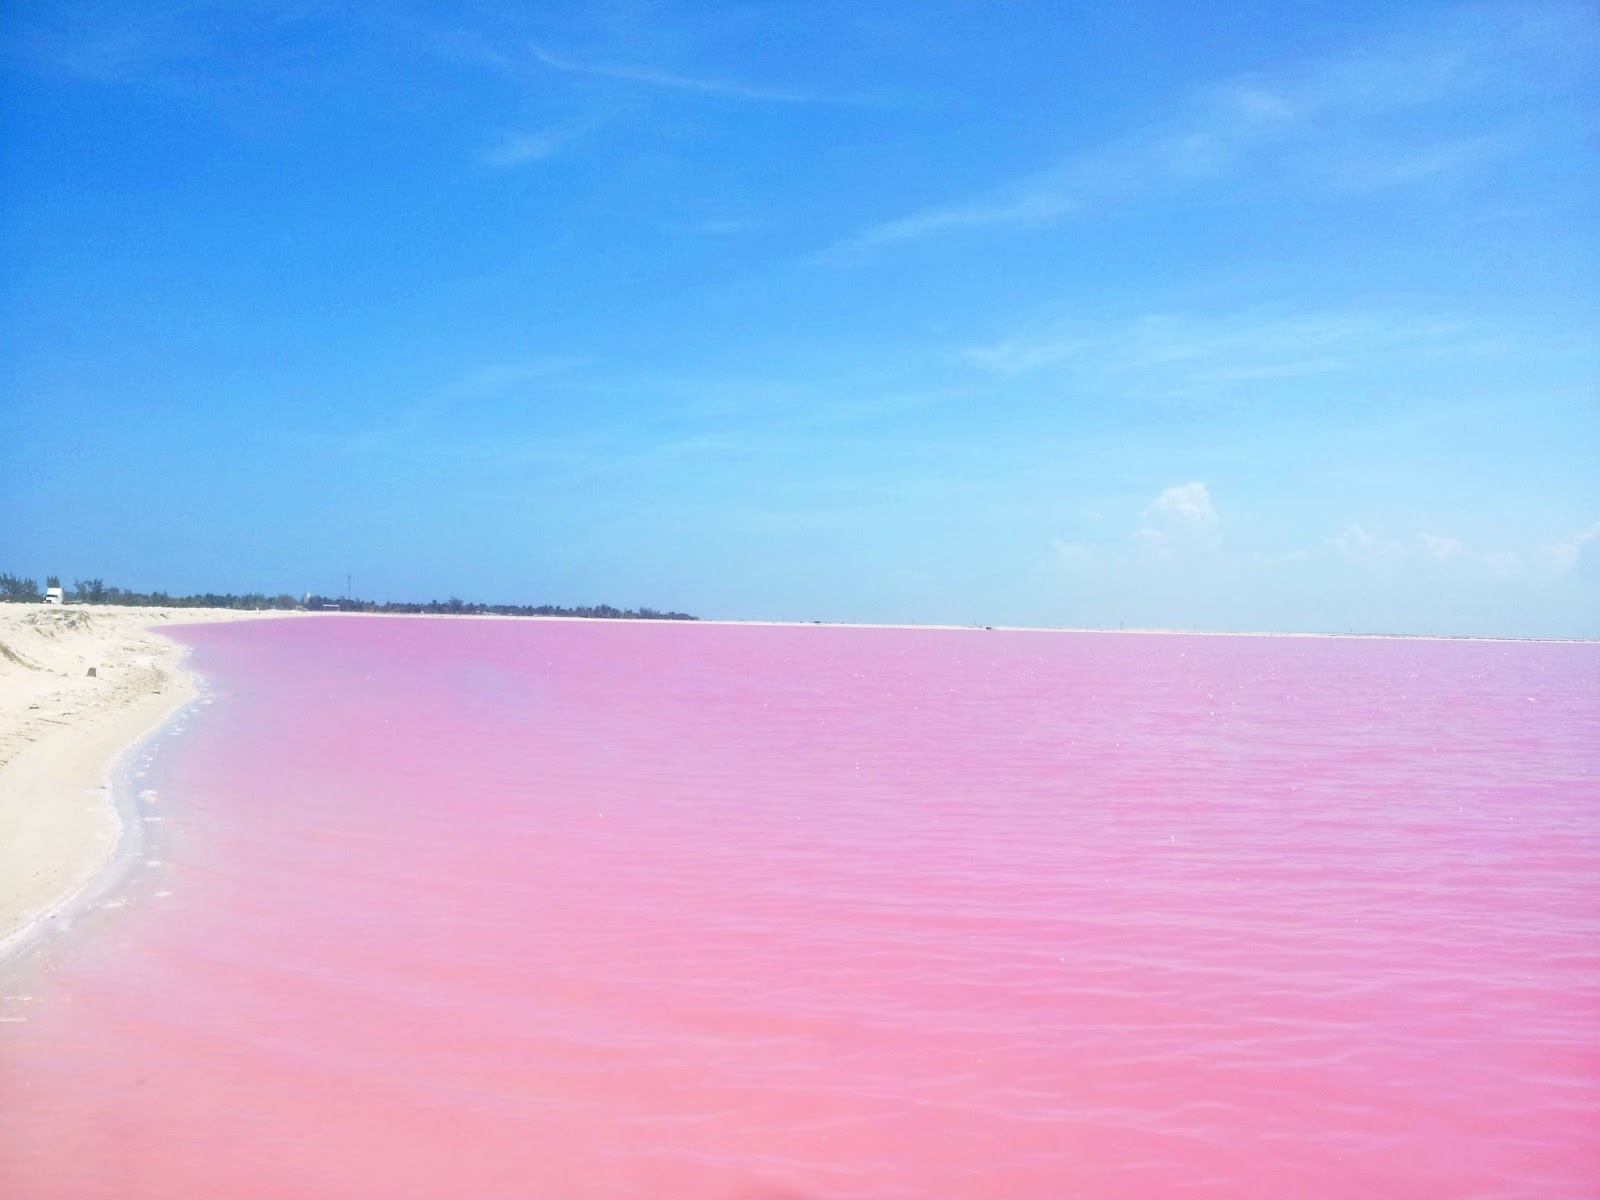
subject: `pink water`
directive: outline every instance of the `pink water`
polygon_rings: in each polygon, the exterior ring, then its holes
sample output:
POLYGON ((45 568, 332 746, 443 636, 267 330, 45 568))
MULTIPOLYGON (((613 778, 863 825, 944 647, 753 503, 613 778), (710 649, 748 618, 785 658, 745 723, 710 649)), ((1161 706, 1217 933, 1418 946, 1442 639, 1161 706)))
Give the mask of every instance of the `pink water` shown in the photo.
POLYGON ((117 893, 7 980, 0 1033, 0 1196, 34 1198, 779 1198, 1596 1197, 1600 1178, 1600 646, 335 618, 184 628, 215 702, 190 714, 138 781, 149 840, 117 893))

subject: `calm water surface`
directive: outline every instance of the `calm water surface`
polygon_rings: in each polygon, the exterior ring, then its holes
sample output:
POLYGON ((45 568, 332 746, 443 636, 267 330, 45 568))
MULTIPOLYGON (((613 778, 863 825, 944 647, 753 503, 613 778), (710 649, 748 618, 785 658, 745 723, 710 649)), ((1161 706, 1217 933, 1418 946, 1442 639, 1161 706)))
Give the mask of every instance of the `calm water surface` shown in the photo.
POLYGON ((332 618, 182 628, 212 694, 136 787, 150 840, 121 890, 5 984, 0 1029, 0 1196, 31 1198, 669 1198, 725 1200, 1252 1197, 1596 1197, 1600 1177, 1600 645, 1566 645, 332 618))

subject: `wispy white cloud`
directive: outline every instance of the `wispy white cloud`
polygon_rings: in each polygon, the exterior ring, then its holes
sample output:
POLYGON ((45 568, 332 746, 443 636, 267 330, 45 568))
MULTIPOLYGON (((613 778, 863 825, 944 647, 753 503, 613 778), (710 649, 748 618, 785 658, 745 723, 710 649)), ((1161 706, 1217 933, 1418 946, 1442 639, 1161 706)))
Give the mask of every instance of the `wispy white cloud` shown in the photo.
POLYGON ((1175 558, 1175 546, 1173 537, 1166 531, 1143 526, 1136 532, 1135 538, 1140 558, 1146 561, 1166 562, 1175 558))
POLYGON ((584 355, 553 353, 473 367, 386 415, 382 421, 339 440, 350 451, 395 453, 407 448, 422 449, 435 456, 460 455, 461 433, 455 426, 462 415, 487 404, 511 402, 583 370, 593 362, 584 355))
POLYGON ((1556 571, 1564 573, 1574 570, 1590 547, 1600 541, 1600 519, 1568 540, 1543 547, 1544 558, 1556 571))
POLYGON ((1372 137, 1351 137, 1284 153, 1282 163, 1287 172, 1332 192, 1366 192, 1406 186, 1435 176, 1462 173, 1514 155, 1519 147, 1510 131, 1495 131, 1474 136, 1450 137, 1415 144, 1394 142, 1372 137))
POLYGON ((68 5, 10 6, 17 20, 0 55, 20 57, 37 69, 95 83, 124 85, 159 80, 167 83, 192 72, 196 64, 208 62, 225 46, 236 22, 254 22, 261 28, 284 23, 286 17, 261 4, 241 3, 234 12, 220 8, 205 15, 211 20, 195 20, 189 5, 68 5))
POLYGON ((1352 522, 1339 533, 1328 539, 1328 544, 1350 561, 1368 563, 1402 560, 1405 556, 1405 550, 1401 542, 1371 533, 1358 523, 1352 522))
POLYGON ((1482 552, 1478 560, 1492 573, 1503 578, 1512 578, 1520 574, 1522 567, 1521 557, 1516 553, 1509 551, 1482 552))
POLYGON ((1282 381, 1330 376, 1403 358, 1451 355, 1458 360, 1500 344, 1472 324, 1447 318, 1391 312, 1330 311, 1286 315, 1257 311, 1202 317, 1183 314, 1152 314, 1121 321, 1063 321, 958 352, 972 366, 1008 379, 1046 370, 1074 377, 1100 393, 1163 400, 1207 399, 1282 381))
POLYGON ((870 227, 833 249, 836 258, 888 245, 973 230, 1032 231, 1141 198, 1249 176, 1272 182, 1272 186, 1347 191, 1394 187, 1473 167, 1515 152, 1518 144, 1502 114, 1516 90, 1565 73, 1585 32, 1582 13, 1571 5, 1480 5, 1447 14, 1433 25, 1348 56, 1310 63, 1275 76, 1235 78, 1197 89, 1168 118, 1083 150, 1064 161, 968 200, 930 207, 870 227), (1444 115, 1433 133, 1419 133, 1408 115, 1424 108, 1444 115), (1484 112, 1467 103, 1487 93, 1499 101, 1484 112))
POLYGON ((440 391, 440 396, 447 401, 470 399, 499 395, 536 381, 569 374, 591 364, 592 359, 587 355, 551 353, 509 362, 488 364, 466 371, 440 391))
POLYGON ((1418 537, 1427 553, 1437 560, 1444 561, 1454 558, 1462 552, 1463 544, 1458 539, 1421 532, 1418 537))
POLYGON ((1462 542, 1447 538, 1435 538, 1427 534, 1420 535, 1429 552, 1442 559, 1458 558, 1501 580, 1546 585, 1577 571, 1600 544, 1600 519, 1563 541, 1539 545, 1524 545, 1519 548, 1482 551, 1468 555, 1462 542))
POLYGON ((497 142, 482 153, 481 160, 486 166, 504 169, 519 167, 553 158, 562 151, 568 136, 556 130, 505 133, 497 142))
POLYGON ((755 232, 763 228, 763 222, 753 218, 725 217, 723 218, 711 218, 670 224, 665 227, 673 231, 709 237, 731 237, 755 232))
POLYGON ((1096 555, 1091 548, 1079 542, 1057 539, 1052 542, 1048 558, 1057 565, 1069 567, 1082 567, 1095 561, 1096 555))
POLYGON ((559 73, 615 80, 656 88, 689 92, 730 99, 779 104, 849 104, 862 102, 862 97, 831 94, 803 89, 764 85, 722 79, 681 74, 645 65, 611 63, 577 59, 555 53, 534 44, 529 51, 538 63, 559 73))

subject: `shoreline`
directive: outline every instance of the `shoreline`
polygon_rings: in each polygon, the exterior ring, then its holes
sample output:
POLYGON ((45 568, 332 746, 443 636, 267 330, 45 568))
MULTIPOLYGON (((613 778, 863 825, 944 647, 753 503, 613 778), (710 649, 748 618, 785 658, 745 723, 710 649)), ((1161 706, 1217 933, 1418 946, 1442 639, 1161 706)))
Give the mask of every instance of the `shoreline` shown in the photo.
MULTIPOLYGON (((597 618, 479 614, 350 613, 28 604, 0 604, 0 968, 8 965, 105 882, 136 830, 138 804, 118 795, 117 778, 131 758, 200 695, 197 680, 185 667, 187 649, 162 633, 162 627, 223 621, 286 618, 369 617, 597 623, 597 618)), ((1496 638, 1449 635, 1342 634, 863 623, 794 621, 682 620, 639 618, 637 622, 664 625, 1019 633, 1488 642, 1596 645, 1594 638, 1496 638)))
MULTIPOLYGON (((82 812, 67 816, 74 826, 93 825, 95 837, 91 845, 77 840, 78 853, 39 865, 31 879, 59 882, 62 887, 29 910, 0 904, 0 973, 10 968, 58 932, 64 932, 93 901, 115 888, 144 850, 144 834, 129 772, 142 753, 178 715, 187 712, 199 695, 192 682, 157 694, 174 696, 172 702, 139 721, 139 709, 154 706, 135 705, 98 730, 92 741, 78 740, 73 773, 86 778, 96 762, 101 764, 100 784, 80 790, 82 812), (107 758, 95 753, 105 745, 112 747, 107 758), (139 726, 124 741, 120 738, 132 724, 139 726)), ((59 801, 66 801, 73 793, 63 786, 52 794, 59 801)))
MULTIPOLYGON (((458 620, 637 625, 754 627, 1020 633, 1299 639, 1431 641, 1507 644, 1600 644, 1600 637, 1517 637, 1471 634, 1454 634, 1291 631, 1238 631, 1145 627, 1111 629, 1095 627, 984 625, 714 618, 675 619, 667 618, 610 618, 482 613, 401 613, 397 612, 266 610, 241 615, 260 616, 280 615, 322 619, 344 617, 395 619, 458 620)), ((217 610, 171 610, 175 612, 217 610)))
MULTIPOLYGON (((1471 634, 1226 630, 1143 627, 1115 628, 1063 626, 1019 626, 1001 625, 716 618, 614 618, 529 614, 336 611, 326 610, 227 610, 174 608, 161 610, 175 615, 174 625, 185 623, 185 613, 230 613, 241 618, 286 617, 322 619, 346 617, 398 619, 490 621, 673 626, 683 627, 708 626, 1064 634, 1307 639, 1431 641, 1506 644, 1600 645, 1600 637, 1574 636, 1523 637, 1471 634)), ((87 606, 90 612, 108 606, 87 606)))
POLYGON ((0 606, 0 968, 12 964, 100 887, 119 858, 128 854, 135 808, 119 791, 117 780, 130 760, 199 695, 195 678, 184 666, 187 649, 161 633, 160 626, 259 617, 253 612, 11 604, 0 606))

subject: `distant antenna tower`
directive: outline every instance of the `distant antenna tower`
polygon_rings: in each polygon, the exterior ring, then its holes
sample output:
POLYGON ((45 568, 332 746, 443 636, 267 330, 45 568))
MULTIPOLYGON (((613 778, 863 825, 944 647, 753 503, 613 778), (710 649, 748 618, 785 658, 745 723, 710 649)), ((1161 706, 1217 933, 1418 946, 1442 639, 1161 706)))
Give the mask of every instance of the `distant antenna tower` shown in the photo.
POLYGON ((351 576, 347 573, 347 585, 345 594, 345 598, 349 598, 351 594, 351 576))

